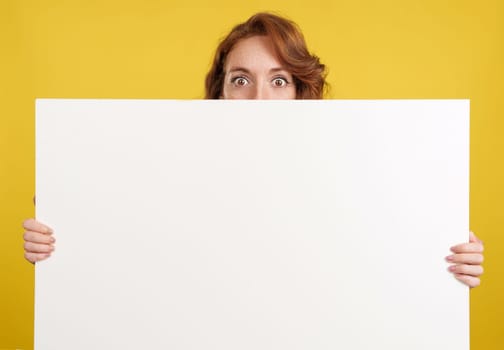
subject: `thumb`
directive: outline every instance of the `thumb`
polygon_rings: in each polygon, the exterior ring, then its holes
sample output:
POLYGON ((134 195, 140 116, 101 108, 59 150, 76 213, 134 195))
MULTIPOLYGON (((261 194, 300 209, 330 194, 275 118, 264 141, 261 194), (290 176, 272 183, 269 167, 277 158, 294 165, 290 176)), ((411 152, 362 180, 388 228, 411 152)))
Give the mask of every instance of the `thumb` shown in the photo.
POLYGON ((480 243, 482 244, 483 243, 471 230, 469 238, 469 242, 474 243, 480 243))

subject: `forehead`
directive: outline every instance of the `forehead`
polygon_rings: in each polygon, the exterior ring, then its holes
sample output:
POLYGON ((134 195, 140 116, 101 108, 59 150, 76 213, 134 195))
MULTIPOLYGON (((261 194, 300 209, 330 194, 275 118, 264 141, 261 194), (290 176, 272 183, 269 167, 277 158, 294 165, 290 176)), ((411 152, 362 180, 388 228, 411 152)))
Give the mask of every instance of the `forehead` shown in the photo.
POLYGON ((269 37, 265 36, 254 36, 249 38, 243 39, 237 42, 233 48, 229 53, 225 65, 225 70, 228 71, 237 67, 246 68, 250 70, 263 70, 261 69, 269 70, 273 68, 284 68, 275 51, 273 43, 269 37))

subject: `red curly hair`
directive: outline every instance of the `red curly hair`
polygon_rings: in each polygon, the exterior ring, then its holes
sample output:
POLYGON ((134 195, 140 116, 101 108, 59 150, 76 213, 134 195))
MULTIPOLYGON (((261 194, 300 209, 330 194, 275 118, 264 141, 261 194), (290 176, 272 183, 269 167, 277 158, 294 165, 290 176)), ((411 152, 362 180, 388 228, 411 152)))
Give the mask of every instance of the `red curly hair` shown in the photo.
POLYGON ((294 22, 270 13, 256 13, 245 22, 235 26, 219 45, 216 51, 211 69, 207 74, 205 81, 206 99, 220 99, 222 94, 225 73, 224 69, 226 58, 233 48, 240 40, 256 36, 266 36, 271 39, 276 53, 284 68, 292 74, 296 89, 296 99, 322 99, 327 85, 325 80, 326 74, 325 65, 321 64, 319 58, 308 51, 304 38, 299 28, 294 22))

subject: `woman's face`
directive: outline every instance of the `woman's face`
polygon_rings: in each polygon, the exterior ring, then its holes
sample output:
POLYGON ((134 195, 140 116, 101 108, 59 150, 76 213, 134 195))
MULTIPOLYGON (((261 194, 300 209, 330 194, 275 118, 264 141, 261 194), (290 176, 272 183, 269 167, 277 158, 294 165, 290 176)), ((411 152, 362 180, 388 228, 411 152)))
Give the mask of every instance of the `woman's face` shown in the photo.
POLYGON ((223 91, 221 98, 226 99, 295 99, 296 95, 296 88, 291 74, 283 67, 275 53, 273 45, 270 39, 266 36, 254 36, 249 38, 241 40, 236 44, 227 57, 224 69, 225 76, 224 80, 223 91))

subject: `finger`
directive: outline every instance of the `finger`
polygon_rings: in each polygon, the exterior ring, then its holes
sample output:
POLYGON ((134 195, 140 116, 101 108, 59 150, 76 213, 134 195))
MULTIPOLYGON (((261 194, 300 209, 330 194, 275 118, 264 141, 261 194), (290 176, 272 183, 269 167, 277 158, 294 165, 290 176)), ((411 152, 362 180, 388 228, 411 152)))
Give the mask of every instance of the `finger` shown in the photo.
POLYGON ((29 242, 25 242, 24 247, 25 252, 38 253, 50 253, 54 251, 54 246, 46 244, 40 244, 29 242))
POLYGON ((28 219, 23 222, 23 226, 26 230, 39 232, 45 234, 52 234, 53 232, 51 228, 43 224, 32 218, 28 219))
POLYGON ((456 245, 450 248, 450 250, 454 253, 482 253, 484 249, 482 244, 480 243, 476 243, 472 242, 474 243, 464 243, 456 245))
POLYGON ((481 282, 479 278, 478 277, 474 277, 472 276, 455 274, 454 276, 460 281, 468 286, 472 288, 479 286, 481 282))
POLYGON ((43 234, 39 232, 29 231, 25 231, 23 237, 26 242, 39 243, 47 244, 51 244, 55 242, 55 238, 51 235, 43 234))
POLYGON ((472 265, 460 264, 458 265, 453 265, 448 268, 449 271, 455 274, 467 275, 477 277, 483 274, 483 267, 479 265, 472 265))
POLYGON ((32 263, 33 263, 47 259, 50 255, 51 254, 43 253, 37 253, 25 252, 24 257, 25 255, 25 259, 32 263))
POLYGON ((446 260, 453 263, 460 264, 478 265, 482 264, 484 259, 482 254, 454 254, 446 257, 446 260))

